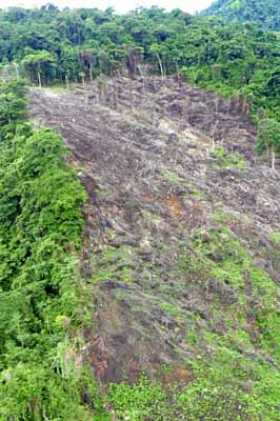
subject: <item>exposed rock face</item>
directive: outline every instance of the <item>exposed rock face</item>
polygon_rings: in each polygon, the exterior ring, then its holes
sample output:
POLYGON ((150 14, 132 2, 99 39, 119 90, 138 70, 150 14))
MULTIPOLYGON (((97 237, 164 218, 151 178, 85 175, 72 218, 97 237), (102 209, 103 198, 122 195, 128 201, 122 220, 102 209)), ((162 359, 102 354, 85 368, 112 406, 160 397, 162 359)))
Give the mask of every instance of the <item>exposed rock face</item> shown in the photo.
MULTIPOLYGON (((163 81, 156 78, 134 81, 124 78, 107 81, 101 91, 94 82, 83 89, 79 87, 71 92, 51 93, 47 90, 34 90, 30 92, 30 115, 40 124, 56 128, 62 135, 71 153, 71 161, 90 196, 84 212, 86 217, 85 248, 83 259, 83 274, 89 281, 93 278, 93 327, 86 332, 87 355, 101 380, 107 382, 125 379, 133 382, 144 369, 154 376, 164 364, 173 366, 182 373, 184 362, 197 351, 185 338, 195 325, 222 335, 228 330, 222 318, 215 318, 213 303, 217 304, 222 312, 238 301, 237 293, 231 285, 223 284, 199 271, 189 270, 187 256, 194 254, 192 238, 199 229, 203 231, 202 242, 210 241, 207 234, 219 224, 213 215, 223 215, 227 227, 246 247, 258 265, 263 267, 274 279, 279 281, 279 260, 270 253, 271 243, 269 239, 271 232, 280 230, 280 177, 262 163, 256 163, 254 152, 255 130, 248 118, 237 105, 183 84, 178 85, 172 77, 163 81), (238 151, 240 162, 221 162, 215 152, 218 145, 223 145, 226 155, 238 151)), ((215 250, 210 257, 213 262, 219 262, 220 254, 215 250)), ((255 336, 254 325, 248 319, 248 330, 255 336)), ((250 286, 248 282, 246 294, 250 296, 250 286)))

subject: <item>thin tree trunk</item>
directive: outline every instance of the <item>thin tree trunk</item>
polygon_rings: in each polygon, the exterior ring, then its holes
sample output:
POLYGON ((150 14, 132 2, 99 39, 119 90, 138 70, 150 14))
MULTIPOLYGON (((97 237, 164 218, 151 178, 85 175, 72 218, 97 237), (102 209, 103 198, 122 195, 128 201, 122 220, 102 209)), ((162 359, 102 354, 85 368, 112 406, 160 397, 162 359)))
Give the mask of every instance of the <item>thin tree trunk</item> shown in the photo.
POLYGON ((90 81, 91 83, 93 80, 93 67, 91 63, 90 66, 89 72, 90 74, 89 73, 90 81))
POLYGON ((14 64, 15 67, 17 80, 19 80, 19 72, 18 65, 19 64, 15 63, 14 64))
POLYGON ((162 61, 159 54, 157 52, 157 58, 158 60, 161 73, 161 77, 163 81, 164 78, 164 73, 162 61))
POLYGON ((274 152, 273 148, 271 148, 271 166, 273 171, 275 171, 275 159, 276 161, 275 154, 275 150, 274 152))
POLYGON ((67 75, 65 78, 66 83, 66 87, 69 91, 70 86, 69 85, 69 80, 67 75))
POLYGON ((38 71, 38 83, 40 88, 42 88, 41 77, 40 71, 38 71))
POLYGON ((139 72, 140 78, 141 76, 144 80, 144 74, 140 63, 138 66, 137 64, 137 68, 139 72))

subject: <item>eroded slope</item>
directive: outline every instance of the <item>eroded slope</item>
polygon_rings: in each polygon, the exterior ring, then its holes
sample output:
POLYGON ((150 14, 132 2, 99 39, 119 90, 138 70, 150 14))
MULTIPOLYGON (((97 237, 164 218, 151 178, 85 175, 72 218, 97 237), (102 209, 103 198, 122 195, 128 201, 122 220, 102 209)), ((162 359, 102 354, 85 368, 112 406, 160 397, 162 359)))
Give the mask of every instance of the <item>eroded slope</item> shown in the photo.
POLYGON ((70 92, 65 91, 33 90, 30 94, 30 115, 37 123, 56 128, 62 135, 71 152, 71 160, 87 190, 90 199, 84 211, 87 222, 82 268, 85 278, 93 284, 93 327, 86 332, 87 344, 84 357, 89 358, 97 376, 104 382, 136 379, 143 370, 152 376, 161 373, 163 365, 170 368, 170 375, 161 374, 166 382, 191 382, 194 375, 187 364, 198 357, 210 360, 223 346, 243 358, 245 362, 263 364, 278 373, 277 331, 279 310, 280 202, 280 177, 262 162, 257 162, 254 153, 255 130, 240 105, 190 87, 172 78, 164 80, 150 78, 144 81, 121 78, 108 81, 99 81, 70 92))

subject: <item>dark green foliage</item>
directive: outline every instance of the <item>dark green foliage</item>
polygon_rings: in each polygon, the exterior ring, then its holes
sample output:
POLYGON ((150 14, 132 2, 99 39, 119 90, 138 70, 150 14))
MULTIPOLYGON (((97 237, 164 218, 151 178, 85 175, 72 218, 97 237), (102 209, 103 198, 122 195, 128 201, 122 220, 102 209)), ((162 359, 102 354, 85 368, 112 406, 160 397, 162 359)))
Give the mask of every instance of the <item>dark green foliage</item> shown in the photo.
POLYGON ((25 101, 23 97, 25 90, 23 83, 19 82, 12 82, 5 85, 0 86, 0 142, 8 134, 14 133, 16 128, 16 123, 25 119, 25 101))
MULTIPOLYGON (((21 121, 24 114, 24 90, 22 85, 13 84, 1 87, 1 95, 7 107, 0 111, 1 131, 3 138, 0 144, 0 332, 1 339, 0 348, 0 420, 91 419, 93 409, 82 405, 82 395, 88 388, 89 383, 83 371, 78 373, 74 363, 80 349, 69 339, 73 334, 78 335, 83 321, 79 312, 83 297, 83 288, 76 273, 81 234, 83 224, 80 208, 85 199, 84 191, 65 161, 66 152, 59 137, 49 129, 33 132, 29 125, 21 121), (10 131, 9 106, 13 117, 13 130, 10 131)), ((95 403, 99 403, 95 395, 95 403)))
POLYGON ((54 79, 55 75, 55 58, 48 51, 40 50, 33 53, 26 55, 22 61, 22 64, 27 74, 32 82, 36 82, 41 86, 43 80, 45 84, 54 79))
POLYGON ((202 13, 208 15, 215 15, 223 17, 226 20, 230 22, 234 21, 243 22, 252 21, 257 23, 264 28, 272 30, 280 30, 280 4, 279 0, 217 0, 205 11, 202 13))
MULTIPOLYGON (((67 10, 61 11, 55 8, 44 8, 37 10, 12 9, 0 12, 0 65, 4 74, 7 63, 16 61, 19 65, 19 73, 28 76, 32 82, 45 84, 61 82, 90 80, 101 73, 111 76, 123 71, 133 77, 142 73, 143 65, 147 65, 150 72, 162 74, 183 74, 187 80, 208 89, 215 90, 226 96, 241 96, 254 113, 264 109, 266 116, 280 119, 279 90, 279 68, 280 64, 279 43, 279 34, 261 30, 259 26, 252 23, 241 24, 229 22, 228 24, 219 19, 188 15, 178 10, 168 13, 161 9, 154 7, 150 9, 141 9, 122 16, 113 13, 111 9, 104 12, 94 9, 67 10)), ((269 9, 270 16, 274 18, 280 10, 279 6, 274 14, 274 8, 269 9)))

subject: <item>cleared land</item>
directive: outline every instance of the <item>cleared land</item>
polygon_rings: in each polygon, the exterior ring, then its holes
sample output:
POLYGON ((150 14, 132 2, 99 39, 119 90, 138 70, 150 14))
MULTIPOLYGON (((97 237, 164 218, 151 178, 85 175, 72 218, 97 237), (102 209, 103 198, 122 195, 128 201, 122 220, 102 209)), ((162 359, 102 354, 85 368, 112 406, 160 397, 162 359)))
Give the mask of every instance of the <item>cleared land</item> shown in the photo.
POLYGON ((258 359, 274 365, 273 356, 260 345, 261 332, 256 315, 259 308, 263 306, 261 288, 255 287, 252 273, 259 270, 267 274, 276 285, 280 280, 280 242, 277 236, 280 231, 280 175, 272 172, 264 162, 256 162, 254 150, 255 130, 240 103, 219 98, 214 94, 200 91, 170 77, 162 81, 158 78, 136 79, 119 78, 111 80, 102 80, 68 91, 32 90, 29 95, 29 112, 36 124, 55 128, 61 133, 71 153, 70 161, 76 169, 90 197, 84 211, 87 220, 81 266, 84 277, 93 285, 92 328, 85 333, 88 342, 83 357, 89 359, 96 374, 103 382, 126 380, 134 381, 144 369, 151 375, 156 375, 164 364, 171 367, 171 375, 163 377, 166 382, 189 382, 192 375, 186 368, 185 362, 199 355, 211 355, 218 338, 229 337, 230 346, 249 359, 258 359), (238 337, 241 331, 249 339, 243 342, 238 337))

